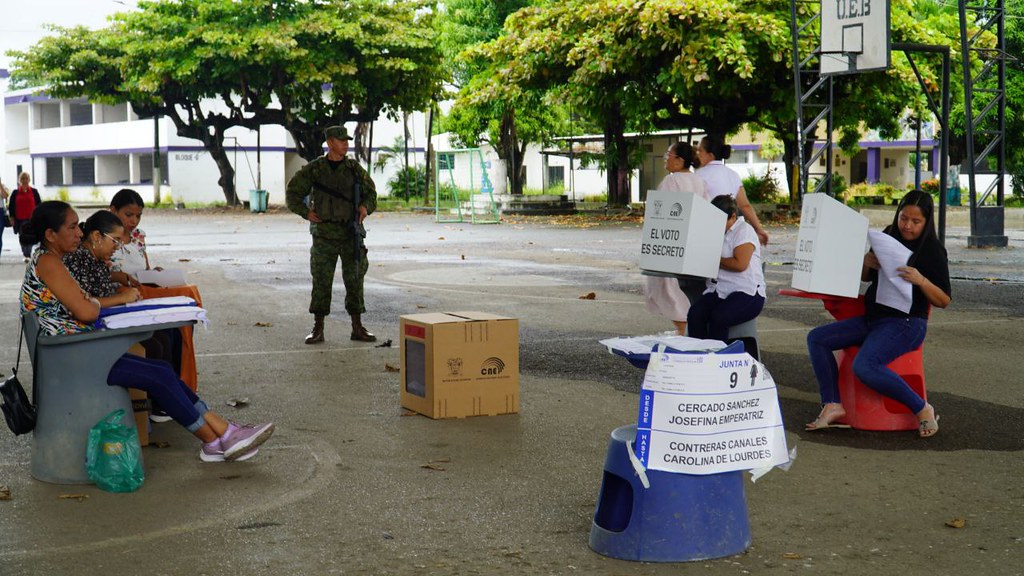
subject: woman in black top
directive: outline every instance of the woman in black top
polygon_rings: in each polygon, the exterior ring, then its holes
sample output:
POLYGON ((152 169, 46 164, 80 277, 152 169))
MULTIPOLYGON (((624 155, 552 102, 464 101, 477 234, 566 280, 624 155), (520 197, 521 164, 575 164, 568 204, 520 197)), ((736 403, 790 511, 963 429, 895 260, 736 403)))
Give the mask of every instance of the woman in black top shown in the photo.
POLYGON ((825 428, 847 415, 839 397, 838 382, 838 368, 832 351, 854 346, 861 346, 853 362, 853 373, 868 387, 905 405, 918 417, 920 437, 930 437, 939 431, 934 406, 927 403, 886 365, 906 353, 916 349, 924 342, 930 306, 945 308, 952 301, 946 250, 937 237, 933 216, 934 206, 931 196, 917 189, 907 194, 899 204, 893 223, 883 231, 897 240, 913 252, 905 266, 899 268, 899 276, 913 285, 911 309, 906 313, 876 302, 879 262, 872 251, 865 255, 862 279, 871 283, 865 295, 866 315, 840 321, 814 329, 808 335, 808 346, 811 363, 820 387, 823 407, 817 419, 807 425, 808 431, 825 428))

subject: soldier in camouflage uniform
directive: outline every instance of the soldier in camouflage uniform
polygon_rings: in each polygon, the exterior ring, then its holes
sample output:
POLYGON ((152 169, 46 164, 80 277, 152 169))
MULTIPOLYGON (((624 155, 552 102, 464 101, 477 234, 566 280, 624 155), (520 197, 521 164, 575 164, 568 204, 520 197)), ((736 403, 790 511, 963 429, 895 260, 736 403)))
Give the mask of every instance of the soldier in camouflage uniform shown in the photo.
POLYGON ((322 343, 324 339, 324 317, 330 314, 333 282, 337 261, 341 257, 343 282, 346 290, 345 307, 352 320, 351 340, 372 342, 377 339, 361 324, 361 314, 365 312, 363 283, 368 267, 367 252, 363 244, 363 220, 376 209, 376 193, 373 181, 356 159, 347 156, 350 138, 344 126, 331 126, 324 131, 329 152, 302 167, 287 184, 286 202, 288 209, 309 221, 312 244, 310 252, 310 267, 312 278, 312 290, 309 310, 314 316, 314 327, 305 340, 306 344, 322 343))

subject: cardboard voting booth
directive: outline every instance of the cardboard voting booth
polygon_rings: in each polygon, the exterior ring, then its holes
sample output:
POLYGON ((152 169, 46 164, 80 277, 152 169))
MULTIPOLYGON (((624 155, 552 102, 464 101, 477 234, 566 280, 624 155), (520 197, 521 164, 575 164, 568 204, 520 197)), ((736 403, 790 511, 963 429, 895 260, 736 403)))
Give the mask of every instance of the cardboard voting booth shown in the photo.
POLYGON ((775 383, 766 368, 746 353, 680 354, 653 352, 641 388, 635 449, 637 457, 645 469, 699 475, 758 469, 787 464, 789 457, 775 383))
POLYGON ((867 242, 868 218, 823 193, 804 195, 791 287, 809 292, 857 298, 860 288, 860 279, 867 242))
POLYGON ((717 279, 727 217, 723 212, 696 194, 654 190, 647 193, 639 266, 644 270, 717 279))
POLYGON ((447 312, 406 315, 400 317, 401 351, 401 383, 400 400, 403 407, 436 419, 517 413, 519 409, 518 381, 519 359, 518 320, 481 312, 447 312))

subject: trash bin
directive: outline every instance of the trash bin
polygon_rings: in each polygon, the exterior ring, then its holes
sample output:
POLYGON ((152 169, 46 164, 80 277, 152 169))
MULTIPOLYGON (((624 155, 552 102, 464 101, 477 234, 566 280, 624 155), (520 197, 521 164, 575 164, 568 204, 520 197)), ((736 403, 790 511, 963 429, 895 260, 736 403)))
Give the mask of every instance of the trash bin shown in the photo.
POLYGON ((961 206, 961 190, 959 186, 950 186, 947 190, 946 204, 950 206, 961 206))
POLYGON ((268 194, 267 190, 257 189, 250 189, 250 210, 254 213, 261 213, 266 212, 267 208, 268 194))

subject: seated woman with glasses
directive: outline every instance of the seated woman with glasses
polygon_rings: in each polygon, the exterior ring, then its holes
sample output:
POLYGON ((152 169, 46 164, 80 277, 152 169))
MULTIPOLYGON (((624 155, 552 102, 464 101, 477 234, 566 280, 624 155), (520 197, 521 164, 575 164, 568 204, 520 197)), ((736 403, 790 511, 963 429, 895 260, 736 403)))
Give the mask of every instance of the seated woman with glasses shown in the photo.
MULTIPOLYGON (((78 250, 83 235, 76 212, 67 204, 59 201, 47 201, 40 204, 21 231, 28 241, 38 245, 26 270, 20 296, 22 311, 37 314, 41 332, 52 335, 92 331, 100 310, 100 302, 83 291, 63 262, 63 257, 78 250)), ((200 459, 205 462, 218 462, 248 459, 255 455, 258 447, 272 435, 274 423, 247 426, 235 424, 209 410, 206 404, 183 383, 166 363, 125 353, 115 362, 107 377, 108 385, 141 389, 157 400, 173 418, 201 441, 200 459)), ((88 239, 95 240, 104 233, 100 232, 88 239)))
POLYGON ((113 280, 109 263, 111 255, 122 247, 124 228, 119 218, 114 214, 107 211, 99 211, 91 216, 82 226, 83 238, 77 250, 64 255, 63 262, 82 289, 97 299, 103 308, 137 301, 142 298, 138 288, 125 286, 113 280))

